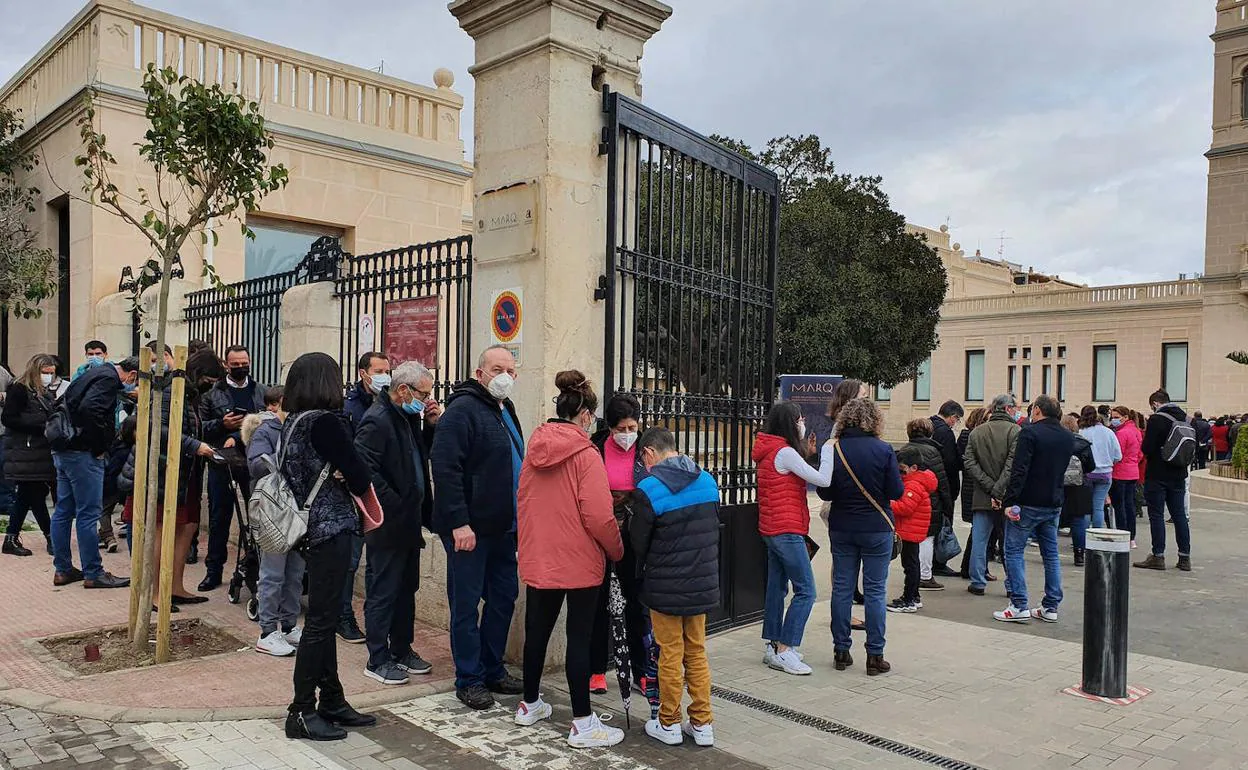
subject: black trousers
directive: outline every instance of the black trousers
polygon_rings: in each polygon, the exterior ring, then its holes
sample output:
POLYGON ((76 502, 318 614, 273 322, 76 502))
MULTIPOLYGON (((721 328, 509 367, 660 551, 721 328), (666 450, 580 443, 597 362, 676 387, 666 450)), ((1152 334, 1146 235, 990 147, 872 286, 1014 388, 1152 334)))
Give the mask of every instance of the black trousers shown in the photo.
POLYGON ((526 587, 525 639, 523 657, 524 700, 530 704, 538 699, 548 644, 566 597, 567 604, 566 623, 567 650, 565 659, 566 673, 574 718, 588 717, 591 713, 589 684, 590 674, 590 640, 597 608, 599 586, 577 589, 541 589, 526 587))
POLYGON ((903 599, 915 601, 919 599, 920 566, 919 555, 919 543, 907 542, 903 541, 900 556, 904 573, 904 580, 903 599))
MULTIPOLYGON (((645 672, 648 659, 648 651, 644 643, 645 634, 647 627, 645 610, 638 599, 638 587, 635 558, 627 532, 624 532, 624 556, 613 568, 618 576, 625 603, 626 632, 633 681, 637 681, 645 672)), ((612 662, 610 636, 610 618, 608 610, 609 588, 612 567, 609 562, 599 594, 591 644, 591 674, 604 674, 612 662)))
POLYGON ((50 529, 50 517, 47 505, 47 499, 52 489, 51 483, 40 481, 20 481, 15 484, 14 506, 10 513, 7 535, 20 535, 28 512, 33 514, 41 531, 48 537, 50 529))
POLYGON ((303 551, 306 563, 308 588, 308 606, 302 638, 297 651, 293 676, 294 698, 288 710, 293 713, 309 713, 317 709, 317 689, 320 689, 320 704, 322 708, 333 708, 345 703, 345 696, 338 676, 336 648, 336 629, 341 608, 342 589, 350 559, 352 534, 344 533, 303 551))
POLYGON ((399 660, 412 651, 415 616, 415 594, 419 585, 420 548, 414 541, 397 548, 369 548, 365 607, 364 608, 367 647, 369 651, 368 665, 374 667, 391 660, 399 660))

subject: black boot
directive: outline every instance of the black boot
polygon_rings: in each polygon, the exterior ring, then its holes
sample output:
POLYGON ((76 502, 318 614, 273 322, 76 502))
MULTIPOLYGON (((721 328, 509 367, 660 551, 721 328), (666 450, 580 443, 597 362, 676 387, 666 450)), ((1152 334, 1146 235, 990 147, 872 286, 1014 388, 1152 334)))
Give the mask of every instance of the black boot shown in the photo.
POLYGON ((6 535, 2 547, 0 550, 3 554, 19 556, 31 556, 33 552, 24 547, 21 543, 18 535, 6 535))
POLYGON ((866 672, 868 676, 874 676, 880 674, 888 673, 891 669, 891 665, 881 656, 873 655, 868 655, 866 663, 866 672))
POLYGON ((364 714, 356 710, 344 701, 339 705, 331 707, 322 706, 318 709, 317 713, 322 719, 331 724, 346 727, 367 727, 374 726, 377 722, 377 718, 369 714, 364 714))
POLYGON ((1085 551, 1081 548, 1073 548, 1074 558, 1074 566, 1081 567, 1085 565, 1085 551))
POLYGON ((291 739, 297 739, 304 738, 316 741, 326 741, 341 740, 347 737, 346 731, 327 722, 316 711, 306 713, 289 713, 286 720, 285 729, 286 736, 291 739))
POLYGON ((849 651, 836 651, 834 654, 834 666, 836 671, 842 671, 853 666, 853 659, 849 651))

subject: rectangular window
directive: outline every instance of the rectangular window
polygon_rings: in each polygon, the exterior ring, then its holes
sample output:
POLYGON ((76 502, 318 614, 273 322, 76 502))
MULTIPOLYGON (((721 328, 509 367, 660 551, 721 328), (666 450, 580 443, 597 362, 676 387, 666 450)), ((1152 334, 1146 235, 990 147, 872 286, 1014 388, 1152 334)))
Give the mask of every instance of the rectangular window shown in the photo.
POLYGON ((1052 389, 1052 368, 1049 364, 1042 367, 1042 393, 1051 395, 1053 393, 1052 389))
POLYGON ((1102 345, 1094 347, 1092 400, 1101 403, 1112 403, 1116 398, 1116 345, 1102 345))
POLYGON ((1049 359, 1052 355, 1052 346, 1044 346, 1042 349, 1042 359, 1049 359))
POLYGON ((1056 395, 1059 401, 1064 403, 1066 399, 1066 366, 1060 363, 1057 367, 1057 391, 1056 395))
POLYGON ((1065 359, 1067 355, 1067 346, 1063 345, 1059 345, 1057 348, 1057 357, 1060 359, 1065 359))
POLYGON ((1018 350, 1016 347, 1010 347, 1008 350, 1008 359, 1012 360, 1016 359, 1018 350))
POLYGON ((319 238, 326 235, 341 237, 342 232, 333 228, 323 228, 310 225, 279 220, 249 218, 248 225, 255 234, 255 239, 245 239, 245 279, 251 279, 294 270, 308 253, 313 243, 319 238))
POLYGON ((875 400, 878 402, 887 402, 891 401, 891 389, 878 384, 875 388, 875 400))
POLYGON ((1022 350, 1022 356, 1024 360, 1030 360, 1032 357, 1032 347, 1024 347, 1022 350))
POLYGON ((1032 367, 1028 366, 1022 366, 1022 400, 1025 402, 1030 402, 1032 397, 1031 388, 1031 371, 1032 367))
POLYGON ((925 402, 931 400, 931 358, 930 357, 922 363, 914 380, 913 396, 913 400, 917 402, 925 402))
POLYGON ((1007 392, 1011 394, 1016 393, 1017 377, 1017 366, 1009 366, 1007 370, 1008 371, 1007 380, 1007 392))
POLYGON ((1188 364, 1188 343, 1164 343, 1163 348, 1162 373, 1162 387, 1175 403, 1182 403, 1187 401, 1188 364))
POLYGON ((965 375, 966 379, 965 388, 965 401, 980 402, 984 401, 985 353, 982 349, 966 351, 966 358, 965 375))

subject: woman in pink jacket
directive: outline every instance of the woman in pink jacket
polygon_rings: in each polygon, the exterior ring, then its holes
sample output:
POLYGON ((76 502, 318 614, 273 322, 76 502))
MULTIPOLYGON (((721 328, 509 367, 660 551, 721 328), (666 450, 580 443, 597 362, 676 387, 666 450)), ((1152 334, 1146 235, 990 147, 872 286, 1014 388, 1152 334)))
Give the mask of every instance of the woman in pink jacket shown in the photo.
POLYGON ((1140 477, 1140 470, 1142 435, 1134 420, 1132 411, 1124 406, 1117 406, 1110 410, 1111 427, 1115 432, 1122 451, 1122 459, 1113 465, 1110 497, 1114 512, 1114 526, 1130 532, 1132 549, 1136 547, 1136 490, 1140 477))
POLYGON ((520 578, 526 585, 525 643, 523 657, 524 695, 513 720, 519 725, 531 725, 552 715, 552 708, 540 698, 539 688, 550 637, 566 600, 566 672, 574 719, 567 742, 577 748, 608 747, 623 741, 623 730, 606 726, 590 708, 591 642, 600 586, 603 582, 606 560, 617 561, 623 557, 623 544, 615 516, 606 470, 588 435, 595 422, 598 399, 584 375, 574 370, 561 372, 555 377, 559 395, 555 400, 557 417, 538 428, 530 438, 521 473, 518 495, 518 562, 520 578))

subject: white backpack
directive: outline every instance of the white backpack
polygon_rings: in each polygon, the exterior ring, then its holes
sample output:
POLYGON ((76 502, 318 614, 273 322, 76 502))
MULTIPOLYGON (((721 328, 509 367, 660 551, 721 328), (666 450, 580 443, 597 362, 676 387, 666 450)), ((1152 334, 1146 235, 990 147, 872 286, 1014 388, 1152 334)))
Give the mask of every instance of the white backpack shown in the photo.
POLYGON ((286 446, 285 438, 286 430, 293 431, 298 422, 311 412, 304 412, 295 417, 283 432, 283 436, 278 443, 276 463, 268 454, 264 458, 271 468, 271 472, 258 481, 250 497, 248 509, 252 533, 257 545, 262 551, 270 553, 285 553, 297 549, 307 531, 309 509, 328 477, 330 468, 328 462, 324 465, 307 499, 300 505, 296 499, 285 476, 281 469, 284 463, 286 446))

